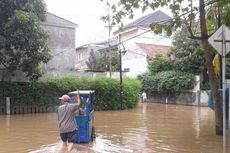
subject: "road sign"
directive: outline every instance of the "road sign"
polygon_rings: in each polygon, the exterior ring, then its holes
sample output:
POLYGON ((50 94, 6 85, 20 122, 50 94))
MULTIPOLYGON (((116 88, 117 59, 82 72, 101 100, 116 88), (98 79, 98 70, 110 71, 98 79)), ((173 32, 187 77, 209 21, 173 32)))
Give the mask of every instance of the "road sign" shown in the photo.
POLYGON ((224 56, 227 55, 230 50, 230 30, 224 25, 223 25, 208 39, 209 43, 214 47, 212 48, 215 48, 219 54, 223 56, 224 54, 224 56), (222 48, 222 44, 225 40, 226 44, 225 42, 226 48, 226 52, 224 53, 222 53, 224 49, 222 48))

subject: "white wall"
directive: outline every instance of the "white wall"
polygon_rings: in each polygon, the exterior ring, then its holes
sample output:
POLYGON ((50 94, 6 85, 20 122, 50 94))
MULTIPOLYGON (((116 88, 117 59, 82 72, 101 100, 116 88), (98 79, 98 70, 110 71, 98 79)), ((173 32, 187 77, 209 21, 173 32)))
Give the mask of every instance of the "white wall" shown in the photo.
POLYGON ((135 77, 138 75, 143 73, 147 71, 147 65, 148 65, 147 63, 146 56, 135 54, 137 53, 128 52, 123 56, 122 61, 122 68, 123 70, 129 68, 129 70, 131 71, 127 72, 127 76, 130 77, 134 78, 135 77))

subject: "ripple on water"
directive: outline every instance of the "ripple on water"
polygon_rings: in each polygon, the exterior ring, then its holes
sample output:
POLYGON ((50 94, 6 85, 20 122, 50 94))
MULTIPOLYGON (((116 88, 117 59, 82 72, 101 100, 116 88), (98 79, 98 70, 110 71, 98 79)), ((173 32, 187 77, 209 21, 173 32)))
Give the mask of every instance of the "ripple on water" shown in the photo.
MULTIPOLYGON (((86 153, 84 152, 91 153, 132 153, 133 151, 133 150, 126 146, 123 147, 112 143, 111 140, 105 139, 100 135, 98 136, 97 136, 94 142, 90 143, 75 144, 74 148, 71 153, 77 152, 80 153, 78 152, 86 153)), ((58 143, 46 145, 41 146, 38 150, 28 152, 31 153, 65 153, 65 149, 62 148, 62 142, 60 142, 58 143)))

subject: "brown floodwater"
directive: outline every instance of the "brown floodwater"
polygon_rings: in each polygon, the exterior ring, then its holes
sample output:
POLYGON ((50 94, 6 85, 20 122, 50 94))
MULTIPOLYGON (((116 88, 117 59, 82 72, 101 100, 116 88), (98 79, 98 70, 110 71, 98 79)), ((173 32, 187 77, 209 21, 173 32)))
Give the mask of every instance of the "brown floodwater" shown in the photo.
MULTIPOLYGON (((215 131, 214 112, 210 109, 206 107, 199 107, 176 105, 170 105, 151 103, 145 103, 143 104, 139 104, 137 108, 123 111, 103 111, 94 113, 94 125, 96 129, 96 138, 94 142, 81 144, 76 144, 72 152, 91 153, 158 153, 215 153, 230 152, 229 148, 223 151, 222 137, 215 135, 215 131)), ((56 114, 54 113, 50 113, 46 114, 34 114, 5 116, 0 116, 0 153, 62 153, 66 152, 61 149, 61 142, 59 137, 56 114)))

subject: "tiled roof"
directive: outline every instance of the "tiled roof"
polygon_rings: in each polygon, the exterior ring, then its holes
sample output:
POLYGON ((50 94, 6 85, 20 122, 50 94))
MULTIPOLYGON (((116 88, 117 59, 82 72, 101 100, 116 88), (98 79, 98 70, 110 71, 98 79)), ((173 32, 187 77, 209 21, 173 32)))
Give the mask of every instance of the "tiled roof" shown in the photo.
POLYGON ((132 22, 124 27, 124 28, 133 27, 141 26, 144 27, 148 27, 153 23, 165 24, 165 23, 169 22, 172 18, 166 14, 159 10, 160 11, 157 11, 142 17, 132 22))
POLYGON ((137 46, 145 53, 146 53, 147 57, 150 59, 154 58, 156 55, 157 54, 166 54, 169 50, 171 47, 172 46, 166 46, 160 45, 150 44, 136 43, 137 46))

